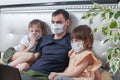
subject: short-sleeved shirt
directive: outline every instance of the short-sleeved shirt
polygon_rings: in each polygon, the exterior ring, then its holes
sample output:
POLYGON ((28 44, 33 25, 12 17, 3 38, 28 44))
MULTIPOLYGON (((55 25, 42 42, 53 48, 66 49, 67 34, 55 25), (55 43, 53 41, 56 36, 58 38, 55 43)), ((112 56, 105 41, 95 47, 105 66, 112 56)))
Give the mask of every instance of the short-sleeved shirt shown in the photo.
POLYGON ((77 54, 73 51, 75 50, 70 50, 69 53, 70 60, 69 61, 69 65, 64 72, 72 72, 72 70, 73 70, 77 67, 81 65, 81 63, 85 63, 83 61, 86 57, 89 58, 89 63, 86 68, 75 77, 74 76, 74 80, 93 80, 99 80, 99 77, 97 76, 96 75, 98 73, 95 73, 96 69, 97 71, 99 67, 100 69, 101 64, 102 64, 100 60, 99 59, 95 57, 93 52, 89 50, 86 50, 80 53, 77 54), (96 79, 95 79, 95 75, 96 76, 96 79))
POLYGON ((53 39, 53 35, 49 35, 42 38, 42 41, 39 42, 36 51, 37 52, 41 53, 41 57, 39 57, 37 61, 30 67, 30 69, 38 71, 45 74, 49 75, 50 72, 60 72, 64 71, 64 70, 68 65, 69 61, 68 52, 71 48, 70 39, 70 35, 68 34, 66 34, 63 38, 59 39, 53 39))
MULTIPOLYGON (((28 47, 30 44, 30 36, 29 35, 25 35, 20 41, 18 46, 14 46, 14 48, 17 52, 18 51, 20 50, 20 46, 21 44, 25 46, 26 47, 28 47)), ((31 52, 33 52, 36 46, 37 42, 36 41, 35 45, 31 50, 31 52)))
POLYGON ((20 46, 21 44, 27 47, 29 46, 29 42, 30 38, 29 35, 25 35, 20 41, 18 46, 14 46, 14 48, 17 52, 18 51, 20 50, 20 46))

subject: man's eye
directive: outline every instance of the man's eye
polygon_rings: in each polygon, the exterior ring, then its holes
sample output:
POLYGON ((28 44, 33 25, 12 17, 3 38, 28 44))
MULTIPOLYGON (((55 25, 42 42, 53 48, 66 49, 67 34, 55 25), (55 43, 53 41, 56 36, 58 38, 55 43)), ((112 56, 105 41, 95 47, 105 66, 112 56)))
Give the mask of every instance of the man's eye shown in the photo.
POLYGON ((63 22, 59 21, 58 20, 57 24, 61 24, 63 22))

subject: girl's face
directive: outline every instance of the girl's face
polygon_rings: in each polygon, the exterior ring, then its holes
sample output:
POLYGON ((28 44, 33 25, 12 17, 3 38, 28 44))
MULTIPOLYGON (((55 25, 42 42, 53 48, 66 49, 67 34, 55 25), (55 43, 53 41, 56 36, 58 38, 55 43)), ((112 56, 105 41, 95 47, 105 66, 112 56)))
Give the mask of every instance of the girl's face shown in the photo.
POLYGON ((74 38, 73 37, 72 42, 81 42, 79 41, 83 42, 83 40, 78 39, 74 38))
POLYGON ((77 53, 78 53, 84 50, 83 41, 84 40, 76 39, 72 39, 71 45, 73 50, 77 53))
POLYGON ((43 34, 43 30, 41 29, 39 25, 35 24, 33 25, 31 25, 33 26, 29 28, 29 34, 32 35, 36 35, 43 34))

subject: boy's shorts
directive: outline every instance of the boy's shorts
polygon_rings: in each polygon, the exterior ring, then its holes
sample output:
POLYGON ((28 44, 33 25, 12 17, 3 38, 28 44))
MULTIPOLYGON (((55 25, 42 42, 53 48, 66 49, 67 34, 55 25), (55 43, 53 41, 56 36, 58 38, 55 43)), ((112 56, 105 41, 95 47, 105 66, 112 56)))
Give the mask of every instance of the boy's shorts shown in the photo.
POLYGON ((7 49, 4 53, 3 57, 3 61, 6 63, 8 63, 10 58, 11 58, 16 51, 15 50, 13 47, 11 47, 7 49))

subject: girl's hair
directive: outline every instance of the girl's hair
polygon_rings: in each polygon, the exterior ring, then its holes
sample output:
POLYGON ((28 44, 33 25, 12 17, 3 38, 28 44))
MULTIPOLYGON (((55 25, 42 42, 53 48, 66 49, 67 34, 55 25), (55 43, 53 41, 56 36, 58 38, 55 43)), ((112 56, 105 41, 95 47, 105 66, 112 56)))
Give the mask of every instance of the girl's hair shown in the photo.
POLYGON ((40 26, 40 28, 44 31, 45 26, 44 28, 44 22, 38 19, 35 19, 31 21, 28 26, 30 28, 33 26, 31 25, 38 24, 36 25, 40 26))
POLYGON ((92 31, 90 27, 86 25, 80 25, 75 28, 73 30, 71 34, 71 38, 74 39, 76 39, 83 40, 84 43, 83 44, 85 51, 87 49, 91 49, 92 48, 93 40, 93 36, 92 31))

